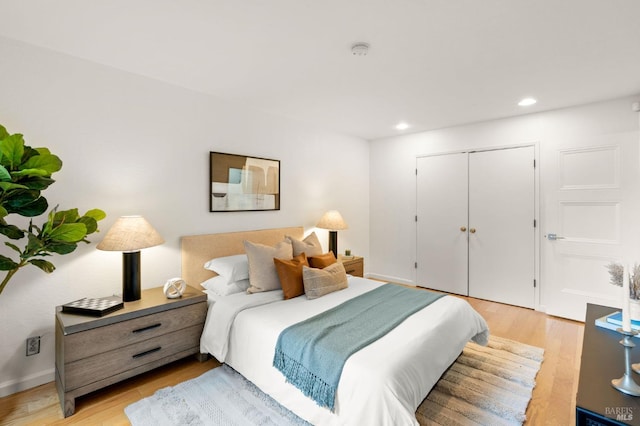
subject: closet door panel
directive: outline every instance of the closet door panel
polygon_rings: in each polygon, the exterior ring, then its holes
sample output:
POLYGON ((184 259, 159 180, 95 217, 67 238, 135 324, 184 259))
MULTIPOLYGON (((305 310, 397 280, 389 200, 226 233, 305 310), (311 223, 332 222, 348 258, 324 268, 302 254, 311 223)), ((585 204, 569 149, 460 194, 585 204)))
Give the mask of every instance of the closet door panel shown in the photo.
POLYGON ((467 230, 467 217, 468 166, 466 153, 461 153, 417 158, 417 263, 416 284, 423 287, 464 295, 468 295, 467 230))
POLYGON ((535 249, 534 208, 535 202, 534 147, 517 148, 470 153, 469 161, 469 296, 530 308, 534 307, 535 249))

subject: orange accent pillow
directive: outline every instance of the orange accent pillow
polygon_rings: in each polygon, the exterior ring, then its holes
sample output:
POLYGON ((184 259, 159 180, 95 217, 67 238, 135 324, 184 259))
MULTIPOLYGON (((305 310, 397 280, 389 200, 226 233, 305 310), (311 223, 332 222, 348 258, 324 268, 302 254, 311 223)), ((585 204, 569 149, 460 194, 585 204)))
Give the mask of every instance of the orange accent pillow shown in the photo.
POLYGON ((309 266, 309 265, 305 252, 289 260, 276 258, 273 259, 283 292, 285 300, 299 296, 304 294, 304 288, 302 272, 304 266, 309 266))
POLYGON ((321 255, 312 256, 308 258, 308 262, 310 267, 314 268, 318 268, 322 269, 333 264, 337 262, 337 260, 332 251, 321 255))

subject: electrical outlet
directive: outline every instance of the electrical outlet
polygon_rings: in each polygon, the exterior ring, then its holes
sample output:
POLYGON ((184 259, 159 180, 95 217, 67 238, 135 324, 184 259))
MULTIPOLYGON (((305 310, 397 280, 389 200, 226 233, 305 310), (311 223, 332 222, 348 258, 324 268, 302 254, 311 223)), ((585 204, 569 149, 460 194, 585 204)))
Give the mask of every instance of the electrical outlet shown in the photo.
POLYGON ((39 353, 40 351, 40 336, 35 336, 37 337, 31 337, 27 338, 26 343, 26 356, 31 356, 39 353))

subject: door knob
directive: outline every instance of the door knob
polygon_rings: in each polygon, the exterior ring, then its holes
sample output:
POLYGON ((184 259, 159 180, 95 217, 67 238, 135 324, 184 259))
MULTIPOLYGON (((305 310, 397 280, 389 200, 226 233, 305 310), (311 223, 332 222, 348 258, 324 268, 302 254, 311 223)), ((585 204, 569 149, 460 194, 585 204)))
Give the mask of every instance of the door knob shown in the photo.
POLYGON ((461 226, 460 229, 461 232, 466 232, 467 228, 465 226, 461 226))
POLYGON ((470 228, 470 233, 475 233, 476 231, 476 229, 474 228, 470 228))

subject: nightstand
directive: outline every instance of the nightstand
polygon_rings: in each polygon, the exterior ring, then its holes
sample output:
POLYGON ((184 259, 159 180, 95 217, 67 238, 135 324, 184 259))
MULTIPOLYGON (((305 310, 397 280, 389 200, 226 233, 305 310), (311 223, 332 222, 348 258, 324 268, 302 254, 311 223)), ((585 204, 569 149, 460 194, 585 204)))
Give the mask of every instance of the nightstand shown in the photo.
POLYGON ((167 299, 161 287, 143 290, 140 301, 126 302, 124 308, 99 318, 61 312, 61 307, 56 308, 56 345, 55 363, 56 383, 64 418, 75 413, 75 399, 78 397, 192 354, 200 355, 200 338, 204 325, 207 309, 207 296, 203 293, 188 286, 182 297, 177 299, 167 299))
POLYGON ((344 266, 347 274, 355 276, 364 277, 364 258, 357 256, 347 256, 339 255, 338 259, 344 266))

